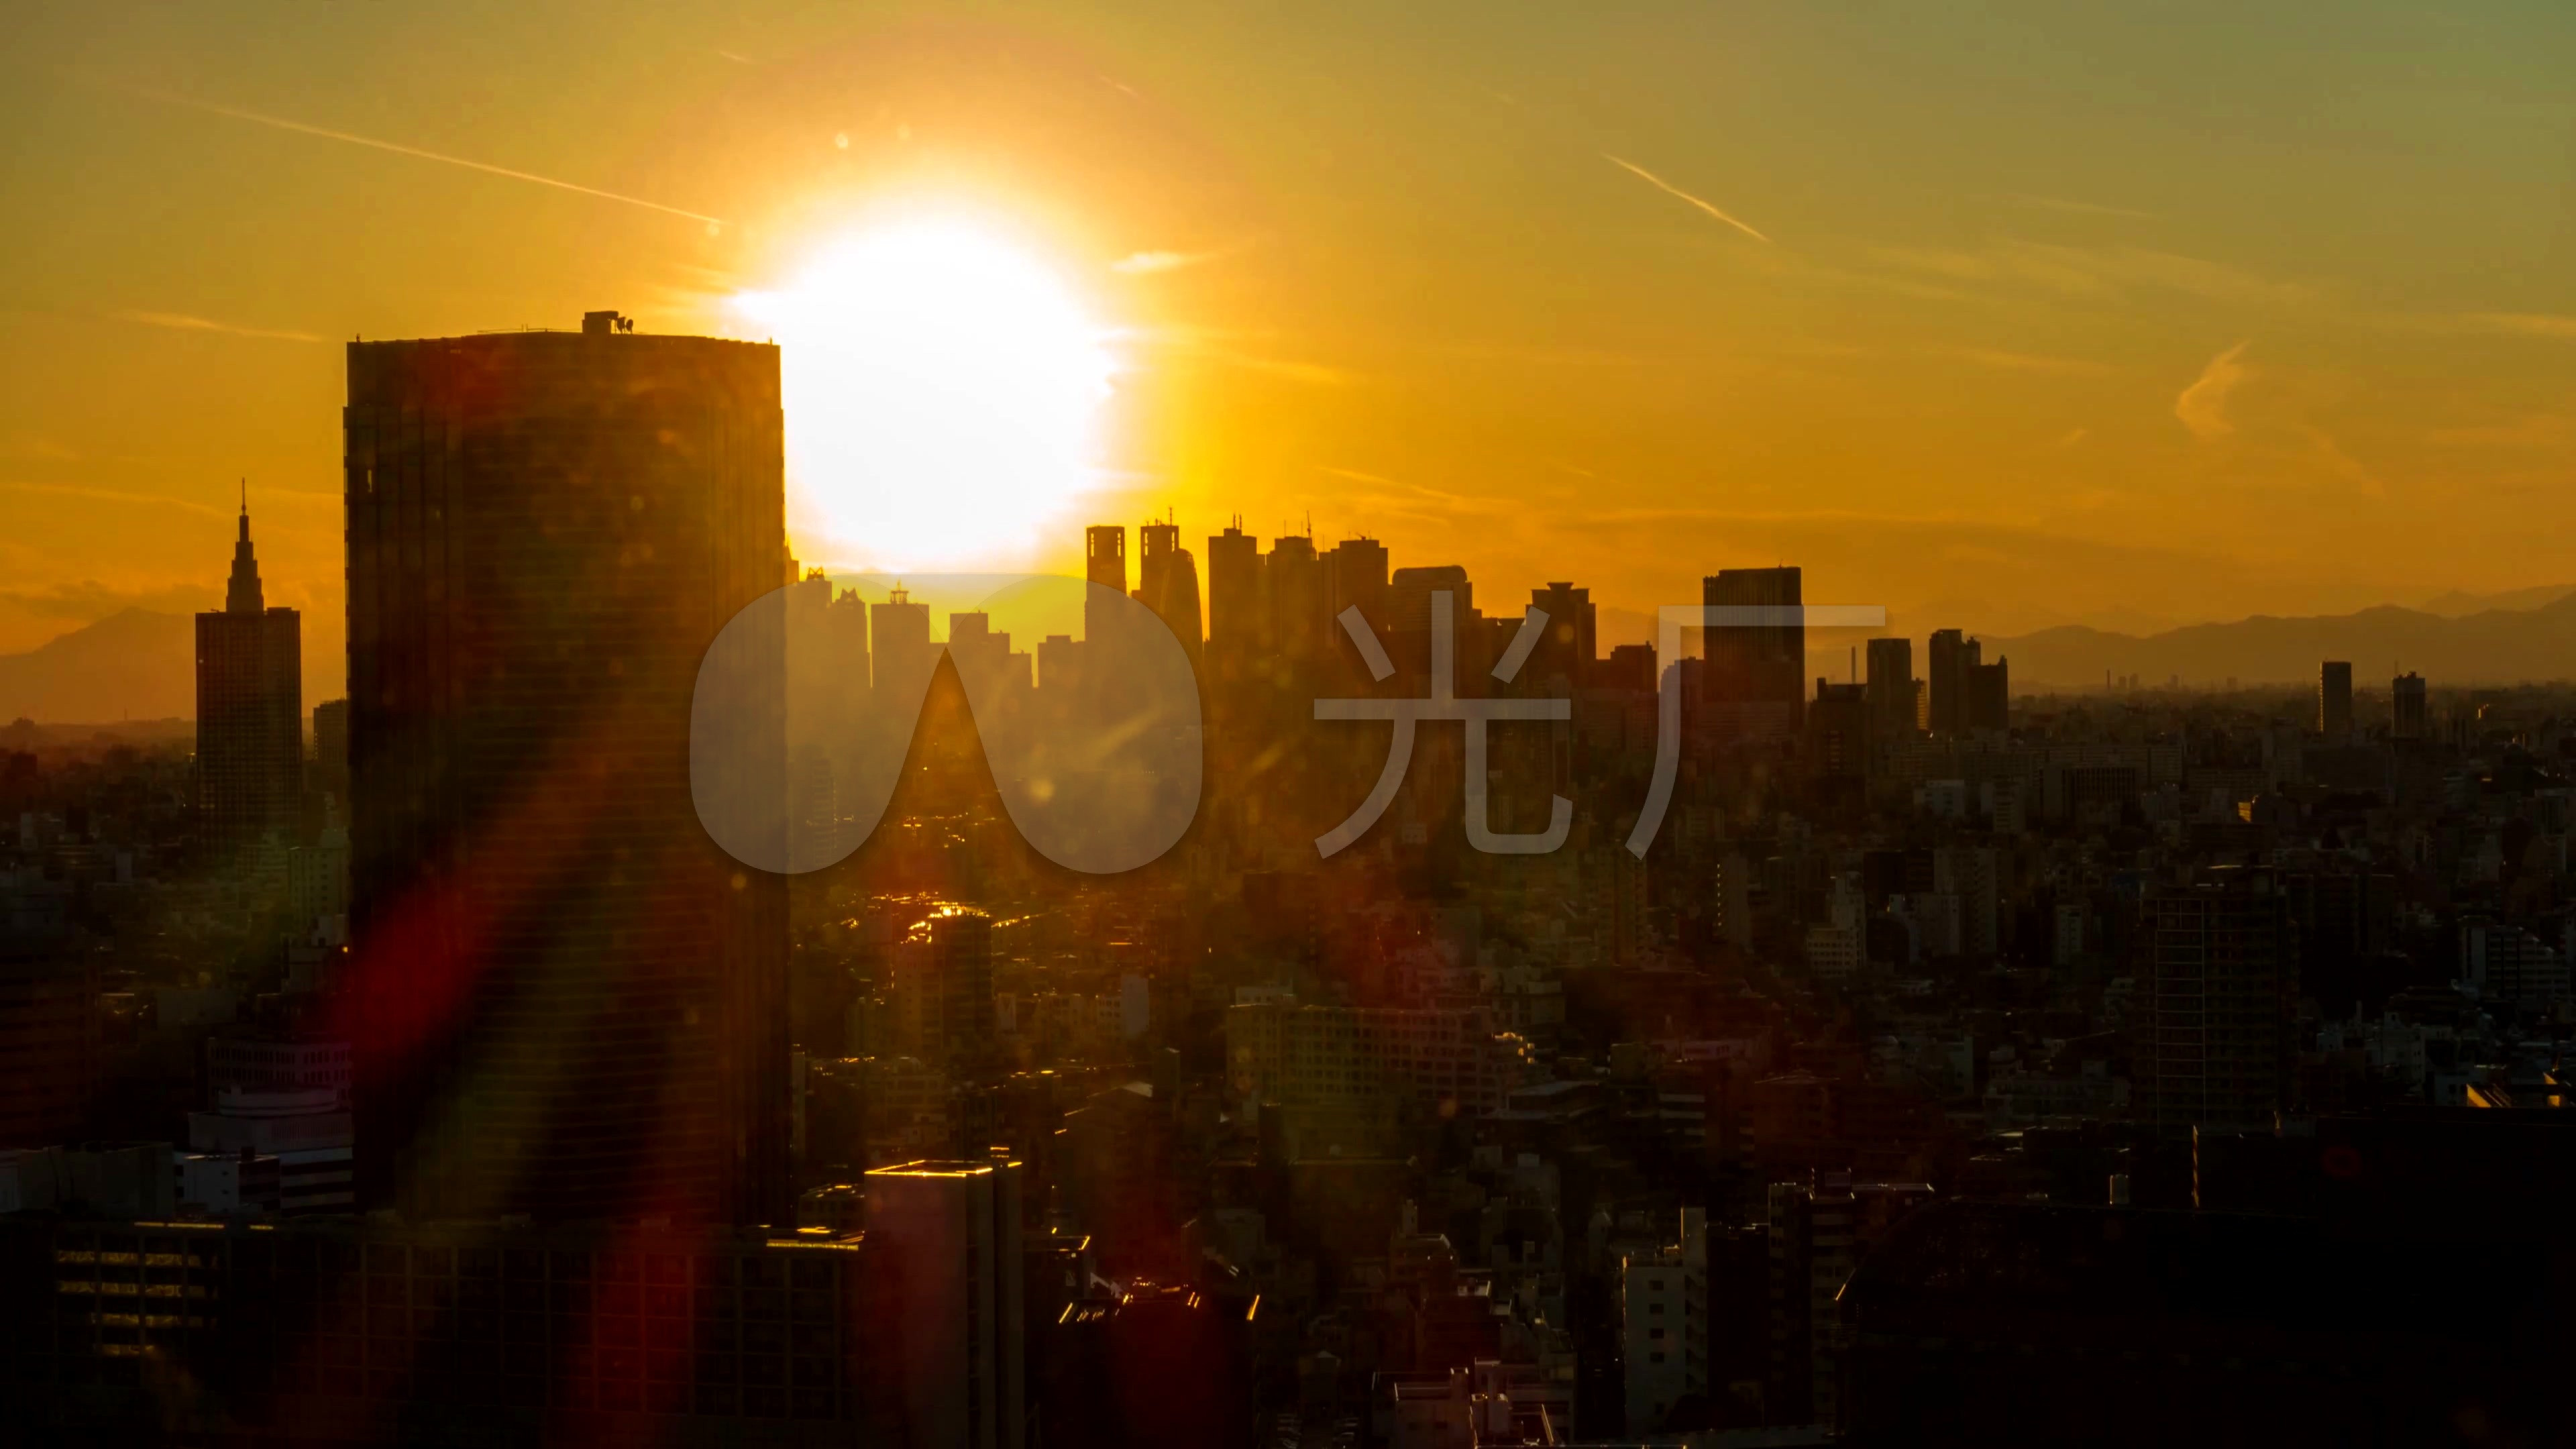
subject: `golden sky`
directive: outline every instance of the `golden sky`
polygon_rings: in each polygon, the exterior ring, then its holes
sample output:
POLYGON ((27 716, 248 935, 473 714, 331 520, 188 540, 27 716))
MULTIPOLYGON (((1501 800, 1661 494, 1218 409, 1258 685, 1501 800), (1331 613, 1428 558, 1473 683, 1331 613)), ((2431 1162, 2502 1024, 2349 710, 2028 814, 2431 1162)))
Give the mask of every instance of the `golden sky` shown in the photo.
POLYGON ((339 649, 338 451, 345 340, 574 323, 586 308, 620 307, 646 330, 758 334, 729 299, 779 285, 827 239, 913 215, 962 217, 1045 263, 1108 329, 1117 363, 1097 468, 1046 565, 1073 565, 1079 523, 1175 510, 1194 549, 1233 512, 1265 538, 1308 516, 1324 542, 1366 530, 1407 563, 1464 563, 1485 605, 1562 578, 1623 609, 1696 599, 1698 577, 1724 565, 1803 563, 1811 602, 1888 603, 1901 629, 2141 626, 2576 582, 2576 538, 2561 526, 2576 466, 2576 10, 2555 2, 1908 6, 1847 0, 1739 4, 945 7, 513 2, 435 7, 11 6, 0 34, 0 650, 20 649, 120 607, 200 608, 220 597, 237 479, 248 478, 270 600, 308 608, 307 653, 339 649))

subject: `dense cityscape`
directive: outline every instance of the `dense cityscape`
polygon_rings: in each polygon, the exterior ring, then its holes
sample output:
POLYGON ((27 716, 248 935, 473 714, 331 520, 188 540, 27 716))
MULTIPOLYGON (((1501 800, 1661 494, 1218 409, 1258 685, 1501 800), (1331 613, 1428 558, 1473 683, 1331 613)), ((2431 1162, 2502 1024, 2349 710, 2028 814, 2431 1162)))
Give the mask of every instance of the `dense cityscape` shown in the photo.
POLYGON ((2309 683, 2026 686, 1961 628, 1908 637, 1808 601, 1799 567, 1715 570, 1665 642, 1607 642, 1583 581, 1478 579, 1365 538, 1089 527, 1086 630, 1030 638, 789 554, 777 347, 644 333, 602 311, 577 330, 349 344, 344 422, 349 697, 305 700, 299 613, 266 604, 246 497, 222 609, 197 616, 195 732, 0 729, 0 1395, 12 1423, 85 1441, 745 1444, 1467 1446, 1564 1444, 2552 1442, 2575 1155, 2559 1128, 2576 937, 2569 859, 2576 688, 2472 685, 2321 658, 2309 683), (817 868, 771 871, 726 855, 692 795, 692 696, 720 628, 781 589, 790 632, 833 641, 833 721, 891 720, 902 767, 880 812, 842 769, 784 761, 775 789, 817 868), (1200 781, 1188 829, 1146 865, 1094 874, 1035 847, 1030 773, 993 744, 1008 696, 1061 736, 1071 709, 1126 709, 1104 596, 1149 609, 1189 659, 1198 711, 1154 736, 1159 776, 1200 781))

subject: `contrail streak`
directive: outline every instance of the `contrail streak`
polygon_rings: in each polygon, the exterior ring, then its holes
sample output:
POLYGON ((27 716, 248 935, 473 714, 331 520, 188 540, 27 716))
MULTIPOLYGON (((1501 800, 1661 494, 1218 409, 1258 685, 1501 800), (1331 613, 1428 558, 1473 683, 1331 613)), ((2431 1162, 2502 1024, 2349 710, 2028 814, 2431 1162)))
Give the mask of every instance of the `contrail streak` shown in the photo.
POLYGON ((723 219, 568 181, 255 112, 135 87, 118 87, 131 93, 160 103, 197 110, 293 132, 366 147, 569 191, 701 222, 714 229, 725 225, 723 219))
POLYGON ((1668 194, 1682 200, 1710 216, 1760 241, 1771 244, 1772 240, 1763 233, 1707 201, 1671 184, 1643 167, 1605 151, 1604 158, 1668 194))

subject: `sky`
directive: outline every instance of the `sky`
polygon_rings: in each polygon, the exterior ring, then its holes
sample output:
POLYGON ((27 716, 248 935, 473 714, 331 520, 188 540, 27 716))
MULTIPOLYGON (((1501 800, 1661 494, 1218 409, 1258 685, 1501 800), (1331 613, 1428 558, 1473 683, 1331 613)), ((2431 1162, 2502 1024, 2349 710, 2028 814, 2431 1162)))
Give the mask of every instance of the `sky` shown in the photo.
MULTIPOLYGON (((2576 582, 2576 532, 2562 527, 2576 452, 2576 9, 2539 0, 2152 5, 1799 3, 1176 6, 655 4, 517 0, 436 7, 18 4, 0 13, 0 651, 22 649, 123 607, 202 608, 220 600, 237 492, 246 478, 270 601, 306 608, 308 656, 340 650, 339 440, 346 341, 546 325, 613 306, 648 331, 775 335, 740 299, 781 289, 833 243, 935 215, 1032 257, 1098 325, 1111 361, 1089 464, 992 564, 1078 569, 1079 524, 1173 514, 1194 549, 1236 513, 1251 532, 1381 537, 1399 563, 1462 563, 1488 610, 1565 578, 1616 610, 1692 601, 1717 567, 1800 563, 1810 602, 1886 603, 1902 633, 1954 624, 2003 634, 2070 620, 2126 630, 2576 582)), ((799 555, 850 567, 906 561, 871 518, 815 505, 829 480, 792 478, 799 555)))

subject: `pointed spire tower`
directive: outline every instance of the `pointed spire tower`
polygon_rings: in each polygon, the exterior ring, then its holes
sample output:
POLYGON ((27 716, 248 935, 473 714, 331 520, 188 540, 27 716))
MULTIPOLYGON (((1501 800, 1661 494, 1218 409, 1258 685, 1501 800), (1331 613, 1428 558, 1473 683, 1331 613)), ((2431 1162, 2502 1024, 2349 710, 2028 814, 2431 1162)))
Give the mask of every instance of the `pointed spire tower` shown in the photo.
POLYGON ((226 612, 233 614, 260 614, 264 612, 263 592, 254 554, 246 502, 246 480, 244 480, 236 546, 227 591, 226 612))
POLYGON ((291 608, 266 609, 250 536, 245 481, 233 563, 223 610, 199 613, 196 617, 198 826, 201 839, 216 860, 230 862, 269 838, 288 845, 300 811, 302 747, 300 612, 291 608))

